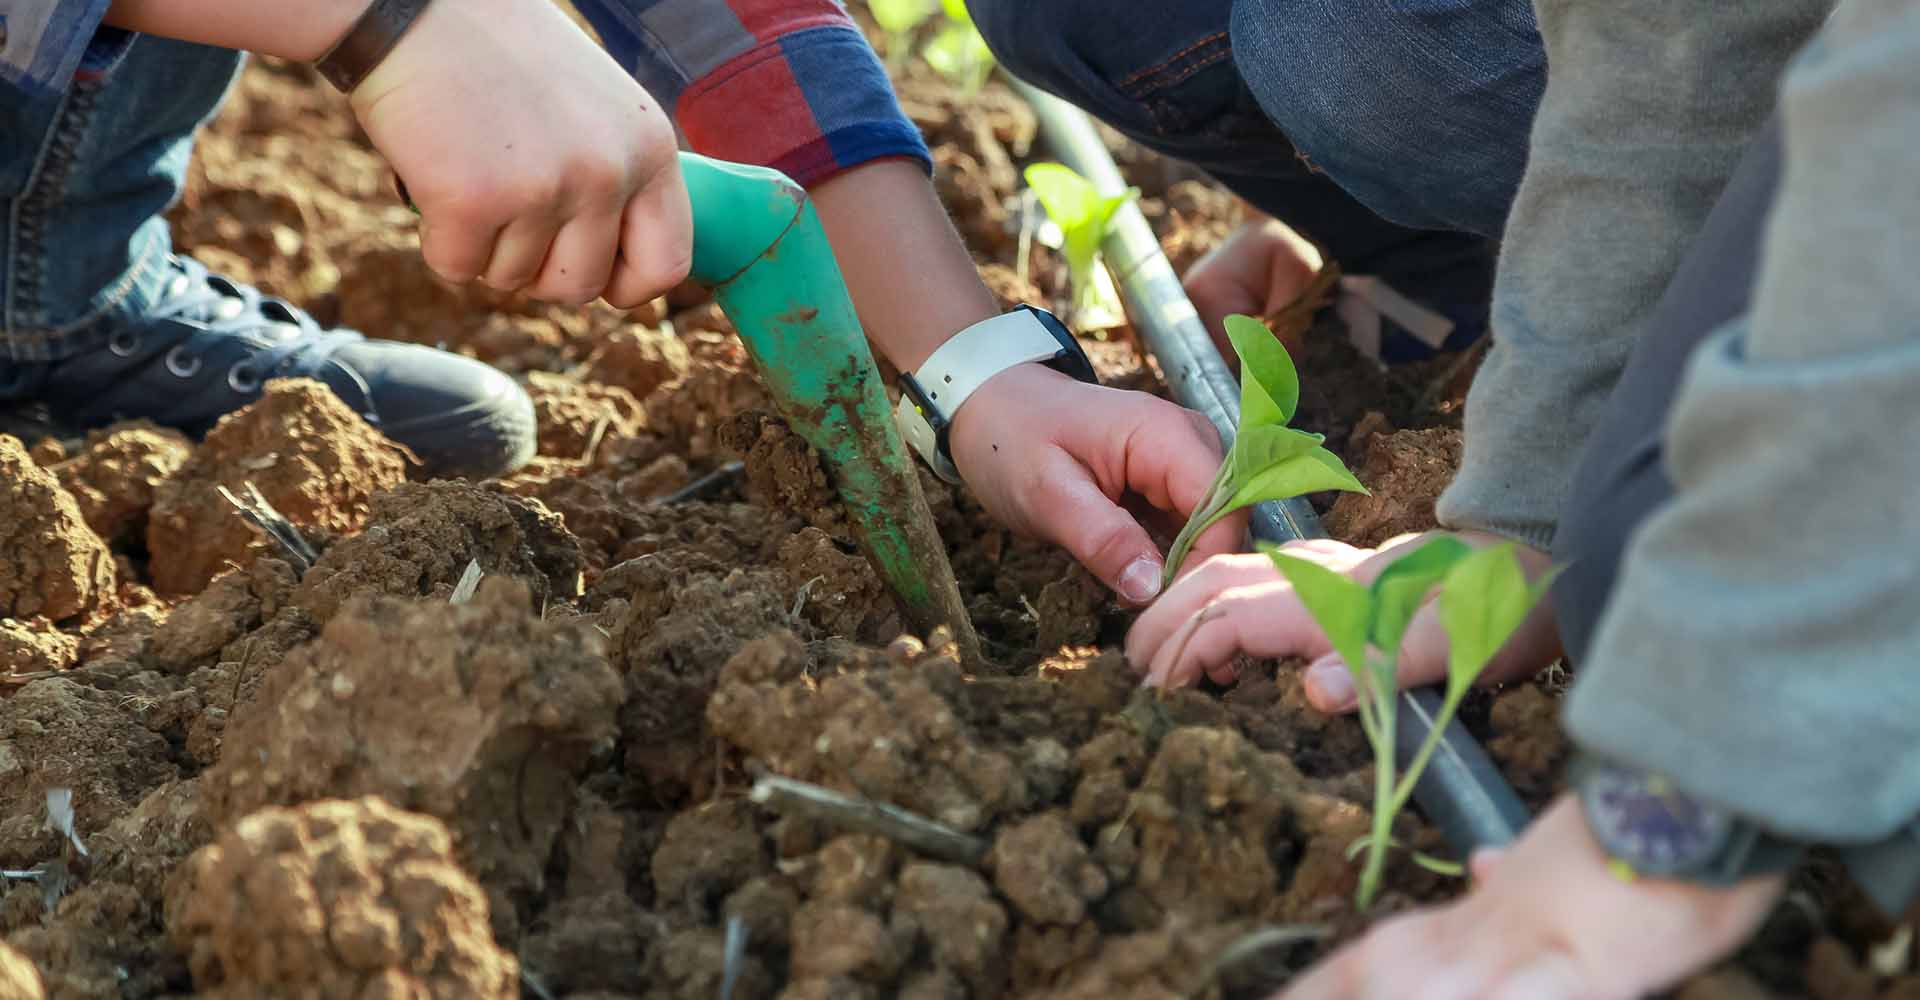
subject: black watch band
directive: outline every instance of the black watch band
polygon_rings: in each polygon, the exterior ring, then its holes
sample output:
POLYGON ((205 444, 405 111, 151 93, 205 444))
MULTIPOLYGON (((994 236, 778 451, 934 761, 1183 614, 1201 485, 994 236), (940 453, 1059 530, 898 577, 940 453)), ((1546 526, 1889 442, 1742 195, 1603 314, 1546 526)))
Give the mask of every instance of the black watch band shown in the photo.
POLYGON ((342 38, 316 62, 315 67, 326 80, 343 93, 351 93, 390 52, 432 0, 373 0, 361 16, 342 38))
POLYGON ((1589 829, 1623 877, 1653 877, 1723 887, 1760 875, 1783 873, 1793 867, 1805 853, 1807 845, 1773 835, 1758 825, 1679 791, 1663 775, 1583 755, 1575 760, 1571 778, 1583 806, 1589 829))

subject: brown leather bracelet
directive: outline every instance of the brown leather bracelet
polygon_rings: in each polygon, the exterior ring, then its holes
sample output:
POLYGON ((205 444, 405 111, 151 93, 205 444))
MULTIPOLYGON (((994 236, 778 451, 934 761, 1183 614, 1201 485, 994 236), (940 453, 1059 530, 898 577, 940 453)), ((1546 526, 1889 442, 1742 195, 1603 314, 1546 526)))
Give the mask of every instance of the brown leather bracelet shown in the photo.
POLYGON ((373 0, 348 32, 315 65, 320 74, 343 93, 351 93, 388 54, 432 0, 373 0))

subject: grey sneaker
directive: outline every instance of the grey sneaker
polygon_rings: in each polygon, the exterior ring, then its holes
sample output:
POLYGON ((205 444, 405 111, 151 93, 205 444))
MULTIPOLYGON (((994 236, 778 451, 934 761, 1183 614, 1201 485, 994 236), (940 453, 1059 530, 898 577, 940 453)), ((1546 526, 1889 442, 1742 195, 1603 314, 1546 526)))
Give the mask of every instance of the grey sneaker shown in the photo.
POLYGON ((513 379, 483 363, 417 345, 370 340, 350 330, 323 330, 306 312, 215 274, 191 259, 175 257, 173 276, 157 306, 111 336, 104 347, 64 361, 14 367, 12 397, 39 403, 57 426, 79 432, 125 419, 143 418, 199 436, 222 416, 258 398, 265 380, 303 376, 323 382, 367 421, 420 457, 429 476, 482 478, 504 474, 524 465, 536 451, 536 426, 532 401, 513 379))

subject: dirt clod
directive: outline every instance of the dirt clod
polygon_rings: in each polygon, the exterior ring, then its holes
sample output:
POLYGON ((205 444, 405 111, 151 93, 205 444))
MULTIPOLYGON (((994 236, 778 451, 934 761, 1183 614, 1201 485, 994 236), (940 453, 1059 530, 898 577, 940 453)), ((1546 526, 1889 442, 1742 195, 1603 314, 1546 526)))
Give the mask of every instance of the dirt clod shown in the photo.
POLYGON ((405 481, 405 454, 366 423, 324 385, 303 379, 270 382, 260 400, 221 419, 186 465, 158 487, 149 520, 147 539, 155 588, 170 594, 197 593, 230 562, 245 565, 268 545, 217 491, 223 486, 239 494, 251 482, 272 506, 299 528, 341 533, 356 531, 368 521, 373 494, 405 481))
POLYGON ((1430 530, 1435 526, 1434 503, 1450 481, 1461 460, 1462 434, 1454 428, 1438 428, 1374 434, 1367 438, 1366 459, 1355 474, 1372 494, 1342 494, 1324 519, 1328 535, 1358 546, 1374 546, 1397 535, 1430 530))
POLYGON ((149 789, 177 775, 166 741, 143 725, 133 713, 138 708, 125 697, 60 678, 35 681, 0 702, 0 868, 26 868, 49 859, 59 851, 59 840, 45 825, 46 792, 55 788, 71 788, 76 829, 84 836, 96 833, 135 805, 149 789))
POLYGON ((1087 905, 1103 897, 1109 888, 1106 873, 1094 863, 1071 822, 1059 813, 1045 813, 1003 830, 996 841, 988 862, 994 873, 996 886, 1027 918, 1044 923, 1075 925, 1085 916, 1087 905))
POLYGON ((73 665, 78 655, 79 639, 40 623, 31 623, 0 617, 0 676, 10 673, 20 674, 63 670, 73 665))
POLYGON ((88 526, 76 501, 60 485, 57 477, 36 465, 18 439, 0 434, 0 617, 26 619, 38 616, 57 621, 94 610, 111 597, 115 582, 115 566, 105 544, 88 526))
POLYGON ((453 860, 452 837, 437 820, 397 810, 375 796, 350 801, 326 800, 290 809, 270 808, 247 817, 189 861, 187 898, 170 930, 177 945, 187 954, 195 984, 206 997, 307 997, 346 1000, 375 996, 518 997, 518 966, 513 956, 497 948, 490 937, 487 896, 453 860))
POLYGON ((90 432, 81 451, 55 468, 62 485, 72 494, 89 526, 110 545, 131 538, 144 538, 147 513, 153 503, 159 486, 186 464, 191 453, 192 443, 181 433, 140 420, 90 432))
POLYGON ((543 887, 549 859, 569 813, 572 780, 597 755, 611 747, 621 685, 604 656, 602 638, 589 627, 541 621, 524 584, 489 578, 467 605, 374 598, 350 604, 318 637, 271 673, 253 701, 242 706, 228 729, 222 758, 204 779, 210 815, 225 822, 267 805, 291 804, 326 795, 381 795, 397 805, 447 821, 454 832, 461 862, 481 880, 493 898, 495 920, 510 926, 517 908, 543 887))
POLYGON ((646 415, 638 400, 625 388, 585 382, 542 372, 527 375, 527 387, 535 405, 538 426, 539 454, 559 458, 580 460, 587 458, 590 450, 596 451, 609 437, 628 438, 637 434, 646 427, 646 415))
POLYGON ((686 346, 671 331, 657 328, 635 327, 613 332, 604 337, 586 360, 584 376, 588 381, 621 388, 637 399, 645 399, 658 388, 687 375, 691 367, 691 356, 686 346))
POLYGON ((323 624, 352 596, 380 594, 404 598, 449 594, 469 563, 477 561, 487 577, 508 576, 530 586, 538 606, 576 596, 581 585, 582 562, 578 544, 557 517, 540 504, 461 482, 438 482, 404 485, 373 497, 366 527, 360 534, 332 545, 303 579, 291 601, 323 624))

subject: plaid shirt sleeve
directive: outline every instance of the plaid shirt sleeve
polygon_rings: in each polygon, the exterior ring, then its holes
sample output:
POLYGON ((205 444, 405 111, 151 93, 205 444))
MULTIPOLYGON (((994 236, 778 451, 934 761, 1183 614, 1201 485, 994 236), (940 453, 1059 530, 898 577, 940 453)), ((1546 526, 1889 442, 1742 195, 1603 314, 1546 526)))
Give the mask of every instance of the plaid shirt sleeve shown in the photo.
POLYGON ((930 169, 930 158, 920 132, 902 113, 880 61, 841 5, 833 0, 577 0, 576 6, 600 34, 607 48, 672 114, 692 149, 718 158, 773 167, 809 187, 855 165, 895 156, 915 159, 930 169))
POLYGON ((9 0, 0 11, 0 84, 36 97, 62 94, 74 79, 105 71, 125 50, 131 34, 100 26, 112 0, 9 0))

